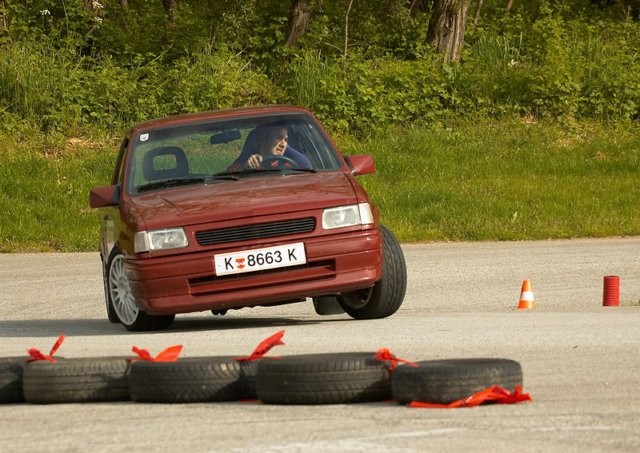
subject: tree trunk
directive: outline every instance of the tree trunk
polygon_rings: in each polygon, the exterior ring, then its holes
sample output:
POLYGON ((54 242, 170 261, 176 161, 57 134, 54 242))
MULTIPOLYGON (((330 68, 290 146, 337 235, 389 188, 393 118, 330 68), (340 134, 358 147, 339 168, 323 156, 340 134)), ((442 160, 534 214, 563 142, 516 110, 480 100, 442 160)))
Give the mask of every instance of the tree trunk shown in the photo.
POLYGON ((483 0, 478 0, 478 3, 474 19, 473 23, 474 27, 478 25, 477 24, 479 20, 481 9, 483 4, 483 0))
POLYGON ((311 14, 315 8, 321 5, 322 0, 291 0, 289 16, 289 26, 288 37, 286 43, 289 46, 295 46, 306 31, 311 14))
POLYGON ((163 4, 165 11, 167 14, 169 22, 171 25, 175 25, 177 18, 177 1, 179 0, 163 0, 163 4))
POLYGON ((470 0, 434 0, 432 12, 428 26, 426 42, 433 45, 437 51, 445 56, 445 61, 457 61, 460 57, 461 50, 464 42, 464 34, 466 25, 467 13, 470 0))
POLYGON ((126 13, 128 12, 128 0, 122 0, 120 1, 122 10, 126 13))
POLYGON ((0 37, 6 36, 8 31, 8 24, 6 8, 6 1, 4 0, 0 0, 0 37))
POLYGON ((418 11, 423 11, 421 12, 427 11, 427 7, 425 4, 425 0, 412 0, 409 10, 410 17, 411 15, 413 18, 418 11))
POLYGON ((353 2, 353 0, 350 0, 345 17, 345 25, 344 40, 344 44, 343 61, 344 61, 346 65, 346 62, 348 54, 348 37, 349 21, 349 17, 353 2))
POLYGON ((507 14, 510 13, 511 9, 513 5, 513 0, 508 0, 508 2, 505 8, 505 11, 507 14))

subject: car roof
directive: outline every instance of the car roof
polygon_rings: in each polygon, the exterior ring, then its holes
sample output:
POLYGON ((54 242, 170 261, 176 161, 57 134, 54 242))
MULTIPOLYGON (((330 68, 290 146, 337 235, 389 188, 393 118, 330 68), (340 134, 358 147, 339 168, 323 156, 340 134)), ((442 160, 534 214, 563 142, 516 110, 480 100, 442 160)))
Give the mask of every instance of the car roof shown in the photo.
POLYGON ((133 126, 129 132, 132 133, 143 130, 147 130, 186 124, 206 122, 212 120, 262 116, 281 114, 312 114, 309 110, 301 107, 286 105, 271 105, 267 106, 262 106, 244 107, 201 112, 176 115, 144 121, 133 126))

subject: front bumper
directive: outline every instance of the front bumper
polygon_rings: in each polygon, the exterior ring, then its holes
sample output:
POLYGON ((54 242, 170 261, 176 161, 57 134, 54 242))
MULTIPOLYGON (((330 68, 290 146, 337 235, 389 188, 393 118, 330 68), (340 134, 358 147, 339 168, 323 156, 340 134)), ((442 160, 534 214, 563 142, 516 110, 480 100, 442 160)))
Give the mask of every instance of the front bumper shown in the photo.
MULTIPOLYGON (((127 272, 133 293, 140 308, 151 314, 168 314, 212 310, 218 310, 284 303, 317 296, 335 294, 370 287, 381 278, 382 250, 380 229, 376 228, 366 230, 304 239, 307 263, 299 266, 227 276, 216 276, 214 269, 214 252, 208 251, 142 259, 130 258, 126 260, 127 272)), ((269 243, 262 243, 259 247, 267 247, 288 242, 280 240, 269 243)), ((215 250, 219 253, 233 250, 215 250)))

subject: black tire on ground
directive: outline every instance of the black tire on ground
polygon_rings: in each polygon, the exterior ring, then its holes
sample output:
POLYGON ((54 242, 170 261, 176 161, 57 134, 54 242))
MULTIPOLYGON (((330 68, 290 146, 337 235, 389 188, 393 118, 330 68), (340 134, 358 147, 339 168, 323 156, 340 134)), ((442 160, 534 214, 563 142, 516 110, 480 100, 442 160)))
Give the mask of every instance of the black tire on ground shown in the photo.
POLYGON ((110 323, 115 324, 121 323, 120 322, 120 321, 116 314, 114 309, 110 302, 107 302, 107 317, 110 323))
POLYGON ((124 265, 125 260, 123 253, 115 247, 109 258, 108 267, 106 272, 107 278, 106 284, 107 312, 110 321, 114 313, 118 320, 130 331, 142 331, 163 330, 169 328, 175 319, 175 314, 169 315, 151 315, 139 308, 131 291, 127 274, 124 265), (109 309, 113 309, 113 313, 110 313, 109 309))
POLYGON ((87 358, 59 359, 54 363, 47 361, 37 361, 28 363, 24 369, 23 382, 24 397, 27 402, 48 404, 53 403, 72 403, 122 401, 129 400, 129 370, 130 364, 127 357, 104 357, 102 358, 87 358))
POLYGON ((199 357, 179 359, 175 362, 161 362, 137 361, 132 364, 130 378, 130 392, 132 401, 156 403, 185 403, 233 401, 256 398, 256 371, 257 367, 255 361, 244 361, 240 362, 231 357, 199 357))
POLYGON ((258 399, 267 404, 340 404, 391 400, 390 374, 386 363, 375 358, 375 352, 369 353, 342 353, 289 356, 274 360, 263 359, 258 363, 257 386, 258 399))
POLYGON ((103 263, 103 280, 104 294, 106 306, 107 319, 112 323, 115 324, 121 323, 114 308, 109 294, 108 283, 108 274, 106 268, 103 263))
POLYGON ((392 232, 385 227, 381 226, 383 245, 382 277, 372 288, 341 294, 338 299, 345 312, 355 319, 376 319, 390 316, 398 310, 404 299, 407 283, 407 274, 406 265, 401 247, 392 232))
POLYGON ((319 315, 323 316, 327 315, 331 315, 344 314, 345 312, 336 296, 322 296, 313 298, 313 304, 315 312, 319 315))
POLYGON ((0 358, 0 403, 7 404, 24 402, 23 391, 23 371, 27 361, 27 357, 7 357, 5 358, 0 358))
POLYGON ((508 359, 486 358, 472 358, 468 359, 458 359, 423 361, 417 363, 418 367, 413 367, 409 365, 402 365, 395 369, 392 375, 392 388, 393 398, 403 404, 413 401, 447 404, 469 396, 492 386, 497 385, 513 392, 516 385, 522 385, 523 381, 522 368, 518 362, 508 359))

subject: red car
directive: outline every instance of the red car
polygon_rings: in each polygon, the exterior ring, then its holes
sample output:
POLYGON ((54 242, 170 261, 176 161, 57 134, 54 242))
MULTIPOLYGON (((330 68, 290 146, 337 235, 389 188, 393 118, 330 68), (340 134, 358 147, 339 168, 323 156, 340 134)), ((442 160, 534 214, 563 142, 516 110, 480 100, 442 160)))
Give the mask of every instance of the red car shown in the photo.
POLYGON ((319 122, 306 109, 286 106, 271 106, 207 112, 169 117, 137 124, 125 135, 110 185, 91 189, 90 206, 103 209, 100 244, 108 319, 133 331, 169 328, 177 313, 211 310, 215 314, 223 314, 229 309, 301 302, 311 298, 319 315, 343 311, 357 319, 383 318, 395 313, 403 302, 406 288, 406 270, 402 249, 392 233, 379 223, 379 213, 354 176, 372 174, 376 170, 371 155, 342 156, 319 122))

